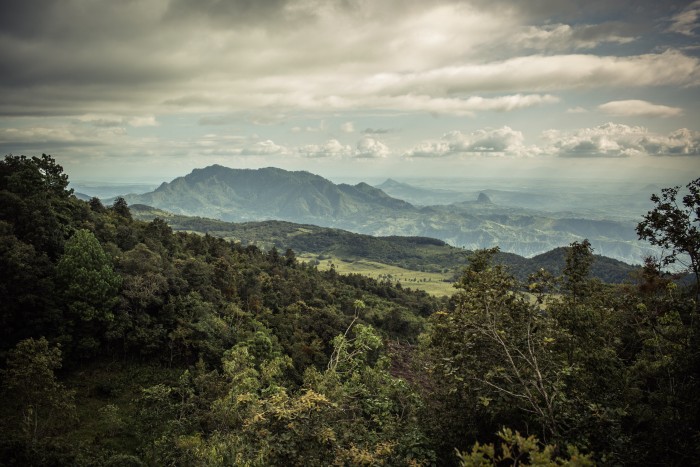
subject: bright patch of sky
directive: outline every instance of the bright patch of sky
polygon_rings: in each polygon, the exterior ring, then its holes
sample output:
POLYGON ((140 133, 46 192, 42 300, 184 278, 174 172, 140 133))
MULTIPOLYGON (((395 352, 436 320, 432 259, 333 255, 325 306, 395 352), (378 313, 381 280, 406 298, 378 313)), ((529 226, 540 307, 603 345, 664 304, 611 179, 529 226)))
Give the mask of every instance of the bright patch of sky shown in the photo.
POLYGON ((314 172, 338 181, 344 178, 494 176, 584 177, 683 183, 700 175, 700 2, 644 0, 531 1, 499 0, 400 0, 327 2, 319 0, 202 0, 138 0, 127 2, 72 0, 6 0, 0 6, 0 148, 4 154, 53 154, 74 180, 164 181, 214 163, 236 168, 276 167, 314 172))

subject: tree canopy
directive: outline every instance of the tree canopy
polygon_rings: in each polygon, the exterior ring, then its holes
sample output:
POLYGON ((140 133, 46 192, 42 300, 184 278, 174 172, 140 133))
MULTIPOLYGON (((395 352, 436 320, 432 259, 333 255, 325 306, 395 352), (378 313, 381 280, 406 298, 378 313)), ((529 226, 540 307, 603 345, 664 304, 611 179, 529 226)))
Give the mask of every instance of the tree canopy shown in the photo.
MULTIPOLYGON (((590 277, 593 251, 587 240, 574 242, 566 248, 566 265, 561 273, 542 269, 523 282, 520 274, 495 261, 498 249, 477 251, 467 260, 450 299, 438 299, 385 280, 320 270, 299 260, 294 251, 263 250, 207 235, 173 231, 164 219, 145 222, 133 219, 125 201, 106 207, 98 200, 82 201, 72 196, 60 166, 49 156, 34 158, 7 156, 0 164, 0 343, 0 464, 17 465, 592 465, 691 465, 697 462, 700 419, 700 323, 696 291, 652 260, 625 284, 606 284, 590 277)), ((673 205, 680 188, 665 190, 656 207, 640 223, 639 231, 680 259, 697 253, 698 180, 694 181, 681 205, 673 205)))

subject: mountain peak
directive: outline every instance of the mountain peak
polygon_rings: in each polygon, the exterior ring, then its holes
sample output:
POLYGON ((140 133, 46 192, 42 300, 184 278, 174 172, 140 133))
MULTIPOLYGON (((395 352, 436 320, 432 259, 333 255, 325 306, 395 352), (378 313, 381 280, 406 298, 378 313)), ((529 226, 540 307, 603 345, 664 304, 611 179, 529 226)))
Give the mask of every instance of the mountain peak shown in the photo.
POLYGON ((480 192, 476 202, 479 204, 493 204, 491 200, 487 194, 483 192, 480 192))
POLYGON ((215 164, 207 167, 193 170, 190 174, 162 185, 154 192, 132 197, 128 201, 132 203, 143 203, 180 214, 201 216, 240 221, 276 219, 336 226, 350 223, 358 216, 365 218, 383 217, 397 211, 415 209, 411 204, 391 197, 382 191, 365 183, 354 186, 342 184, 337 185, 321 176, 305 171, 292 171, 271 167, 256 169, 235 169, 215 164))

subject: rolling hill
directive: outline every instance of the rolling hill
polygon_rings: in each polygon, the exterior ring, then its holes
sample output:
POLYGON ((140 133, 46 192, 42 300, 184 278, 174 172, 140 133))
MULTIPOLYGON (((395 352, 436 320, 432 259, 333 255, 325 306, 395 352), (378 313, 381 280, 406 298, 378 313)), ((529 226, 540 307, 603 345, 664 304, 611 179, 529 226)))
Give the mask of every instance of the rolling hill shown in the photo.
MULTIPOLYGON (((298 254, 310 253, 317 255, 339 258, 346 261, 371 261, 400 267, 409 270, 426 272, 458 274, 465 265, 469 251, 451 246, 441 240, 427 237, 409 237, 399 236, 377 237, 330 228, 279 221, 233 223, 212 219, 177 215, 143 205, 131 205, 132 214, 138 219, 147 220, 159 217, 167 221, 175 230, 192 231, 224 238, 244 244, 252 244, 264 249, 276 248, 283 251, 290 248, 298 254)), ((515 254, 503 252, 497 256, 497 261, 509 267, 515 276, 522 280, 542 267, 560 275, 565 263, 566 248, 558 248, 532 258, 526 258, 515 254)), ((637 268, 605 256, 596 255, 591 271, 592 276, 611 283, 625 282, 637 268)))

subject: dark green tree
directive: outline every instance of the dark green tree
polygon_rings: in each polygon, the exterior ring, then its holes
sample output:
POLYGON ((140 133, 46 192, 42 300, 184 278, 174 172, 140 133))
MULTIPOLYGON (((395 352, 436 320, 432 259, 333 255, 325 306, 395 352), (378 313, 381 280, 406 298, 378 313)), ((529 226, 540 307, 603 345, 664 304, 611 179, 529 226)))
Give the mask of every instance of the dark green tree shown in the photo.
POLYGON ((0 163, 0 220, 4 220, 12 224, 14 233, 20 240, 32 244, 38 251, 45 252, 54 258, 60 254, 65 240, 71 231, 68 227, 71 219, 71 198, 72 190, 68 190, 68 177, 64 174, 61 166, 50 156, 43 154, 41 158, 8 155, 0 163))
POLYGON ((127 219, 131 220, 132 216, 130 210, 126 201, 123 197, 120 196, 115 199, 112 206, 112 210, 119 215, 127 219))
POLYGON ((73 402, 74 394, 56 379, 54 371, 61 367, 61 350, 57 347, 50 347, 48 341, 43 337, 39 339, 32 338, 21 341, 8 355, 6 369, 2 372, 5 396, 11 399, 17 412, 13 421, 20 428, 14 433, 21 433, 27 443, 33 446, 44 437, 53 433, 73 417, 75 408, 73 402))
POLYGON ((593 251, 590 243, 586 238, 581 242, 574 242, 570 245, 566 255, 566 265, 563 271, 564 280, 563 285, 564 290, 568 293, 574 303, 578 302, 590 292, 590 287, 589 276, 591 265, 593 261, 593 251))
POLYGON ((113 318, 113 310, 118 301, 117 294, 122 279, 113 269, 111 261, 94 235, 89 230, 78 230, 66 243, 65 250, 56 267, 57 280, 70 320, 75 327, 78 340, 77 345, 85 350, 94 349, 99 345, 97 340, 100 336, 95 334, 98 329, 102 330, 113 318))

